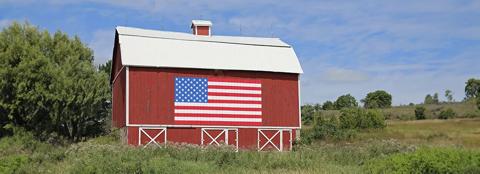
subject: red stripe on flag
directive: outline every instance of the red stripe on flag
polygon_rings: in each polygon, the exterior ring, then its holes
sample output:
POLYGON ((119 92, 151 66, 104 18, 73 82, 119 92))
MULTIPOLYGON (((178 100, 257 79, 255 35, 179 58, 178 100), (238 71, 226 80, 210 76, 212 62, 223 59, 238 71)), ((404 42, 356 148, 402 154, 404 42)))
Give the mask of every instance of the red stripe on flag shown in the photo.
POLYGON ((215 85, 208 85, 208 88, 211 89, 230 89, 245 90, 261 90, 261 87, 251 87, 235 86, 231 86, 215 85))
POLYGON ((244 97, 260 97, 263 95, 259 94, 248 94, 234 93, 230 93, 214 92, 208 92, 208 95, 211 96, 229 96, 244 97))
POLYGON ((238 78, 220 78, 212 77, 208 77, 208 81, 211 82, 225 82, 242 83, 258 83, 258 84, 262 82, 259 80, 246 79, 238 78))
POLYGON ((175 109, 186 109, 203 110, 225 110, 242 111, 262 111, 262 108, 247 108, 229 107, 218 107, 200 106, 175 106, 175 109))
POLYGON ((244 104, 262 104, 262 101, 250 101, 234 100, 208 100, 208 103, 229 103, 244 104))
POLYGON ((261 126, 261 123, 259 122, 236 122, 218 121, 175 121, 176 124, 193 125, 219 125, 236 126, 261 126))
POLYGON ((202 114, 184 113, 175 113, 175 116, 178 117, 201 117, 222 118, 262 118, 261 115, 247 115, 229 114, 202 114))

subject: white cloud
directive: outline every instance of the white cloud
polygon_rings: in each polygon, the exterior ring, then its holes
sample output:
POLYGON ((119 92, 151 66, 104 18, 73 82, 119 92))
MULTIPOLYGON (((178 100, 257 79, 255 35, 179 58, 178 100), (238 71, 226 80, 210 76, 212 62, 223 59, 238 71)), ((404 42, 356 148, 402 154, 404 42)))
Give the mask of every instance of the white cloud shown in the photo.
POLYGON ((100 30, 94 31, 93 38, 89 43, 89 47, 93 49, 94 53, 94 55, 95 61, 94 59, 95 64, 102 64, 106 62, 108 60, 112 58, 113 51, 114 35, 114 29, 104 29, 100 30))

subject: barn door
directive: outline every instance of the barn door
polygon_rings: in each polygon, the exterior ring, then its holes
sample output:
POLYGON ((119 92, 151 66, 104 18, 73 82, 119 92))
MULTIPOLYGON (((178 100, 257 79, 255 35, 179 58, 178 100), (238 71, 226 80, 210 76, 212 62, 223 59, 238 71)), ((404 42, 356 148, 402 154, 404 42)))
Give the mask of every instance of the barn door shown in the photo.
POLYGON ((258 129, 257 134, 257 150, 259 151, 266 150, 270 150, 283 151, 284 149, 284 145, 287 145, 289 150, 291 150, 292 146, 292 129, 258 129))
POLYGON ((237 152, 238 150, 238 129, 232 128, 202 128, 201 133, 201 145, 205 145, 207 146, 211 145, 215 146, 228 145, 233 145, 235 148, 237 152))
POLYGON ((156 145, 157 147, 161 147, 160 143, 161 144, 164 144, 165 147, 167 143, 167 128, 165 127, 139 127, 138 144, 139 146, 143 144, 144 148, 150 145, 156 145))

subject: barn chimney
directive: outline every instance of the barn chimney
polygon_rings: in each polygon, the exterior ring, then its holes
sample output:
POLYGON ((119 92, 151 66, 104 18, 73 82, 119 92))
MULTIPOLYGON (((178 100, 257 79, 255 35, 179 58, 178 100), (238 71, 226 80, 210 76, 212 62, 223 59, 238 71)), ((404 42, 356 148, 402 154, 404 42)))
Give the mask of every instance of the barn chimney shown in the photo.
POLYGON ((212 23, 211 21, 203 20, 192 20, 191 29, 192 29, 192 33, 195 35, 211 36, 211 29, 212 23))

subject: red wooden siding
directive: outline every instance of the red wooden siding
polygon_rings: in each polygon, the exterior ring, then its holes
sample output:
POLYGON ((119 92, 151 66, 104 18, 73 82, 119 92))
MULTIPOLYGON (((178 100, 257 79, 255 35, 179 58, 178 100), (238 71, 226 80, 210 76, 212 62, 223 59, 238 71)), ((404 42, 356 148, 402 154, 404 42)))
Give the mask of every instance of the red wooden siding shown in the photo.
POLYGON ((197 30, 198 34, 196 35, 204 35, 208 36, 210 34, 209 31, 210 29, 209 28, 211 27, 207 26, 197 26, 197 30))
POLYGON ((126 126, 126 97, 125 99, 126 91, 126 72, 125 68, 121 68, 123 67, 121 59, 120 49, 114 49, 116 59, 114 60, 112 69, 113 71, 112 76, 112 80, 115 80, 112 85, 112 126, 120 128, 126 126))
POLYGON ((220 71, 210 70, 188 69, 158 68, 150 68, 130 67, 129 70, 129 112, 130 124, 161 124, 174 125, 174 113, 173 109, 174 103, 174 77, 224 77, 245 78, 261 80, 262 84, 262 126, 289 127, 300 127, 299 119, 298 74, 260 72, 234 71, 220 71))

